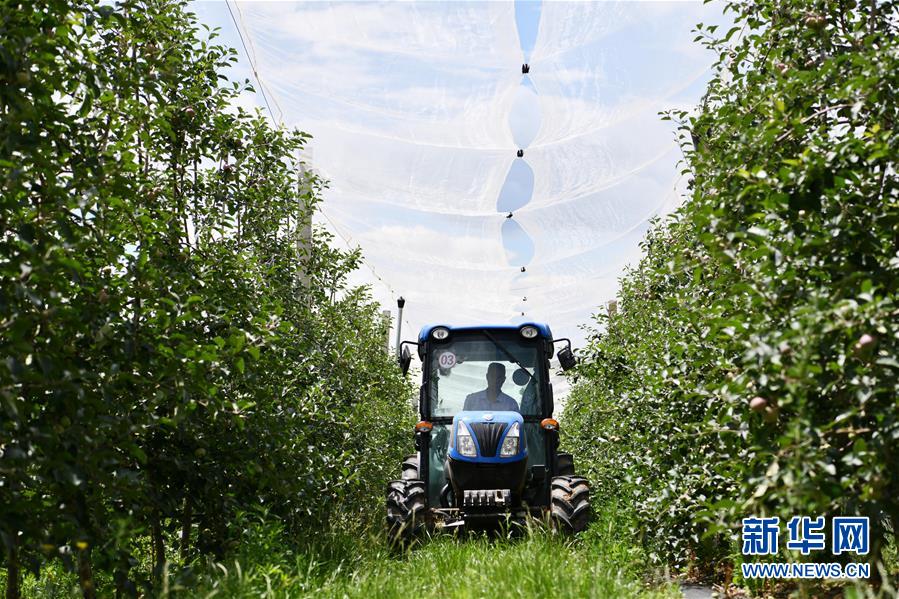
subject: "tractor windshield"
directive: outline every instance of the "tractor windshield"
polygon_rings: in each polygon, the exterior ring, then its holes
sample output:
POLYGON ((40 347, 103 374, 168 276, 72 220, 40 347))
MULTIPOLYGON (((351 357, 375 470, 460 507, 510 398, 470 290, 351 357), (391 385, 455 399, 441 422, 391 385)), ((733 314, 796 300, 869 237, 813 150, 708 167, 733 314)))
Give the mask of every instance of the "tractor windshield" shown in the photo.
POLYGON ((491 331, 487 332, 454 335, 449 342, 435 346, 429 357, 431 416, 452 416, 463 410, 517 411, 526 416, 536 416, 542 413, 541 380, 539 341, 522 339, 518 334, 491 331))

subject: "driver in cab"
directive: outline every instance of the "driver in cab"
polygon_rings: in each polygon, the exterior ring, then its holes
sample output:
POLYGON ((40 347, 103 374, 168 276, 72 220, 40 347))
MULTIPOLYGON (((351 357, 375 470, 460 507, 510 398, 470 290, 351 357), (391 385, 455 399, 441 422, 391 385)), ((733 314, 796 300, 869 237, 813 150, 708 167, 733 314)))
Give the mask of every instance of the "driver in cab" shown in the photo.
POLYGON ((494 362, 488 366, 486 378, 487 382, 487 388, 483 390, 470 394, 466 397, 463 408, 464 411, 511 411, 520 412, 517 402, 511 397, 501 391, 502 386, 506 379, 506 370, 503 364, 494 362))

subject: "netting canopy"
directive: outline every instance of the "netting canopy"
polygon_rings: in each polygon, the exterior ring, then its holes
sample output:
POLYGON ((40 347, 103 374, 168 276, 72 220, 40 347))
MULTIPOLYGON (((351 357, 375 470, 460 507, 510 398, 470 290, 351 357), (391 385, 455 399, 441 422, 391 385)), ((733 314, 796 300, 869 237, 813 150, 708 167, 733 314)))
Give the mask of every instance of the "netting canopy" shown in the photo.
POLYGON ((325 221, 347 244, 361 246, 368 267, 358 274, 387 309, 395 306, 396 295, 404 295, 410 337, 424 322, 501 323, 544 319, 558 336, 579 337, 578 330, 603 303, 613 298, 624 265, 639 258, 638 244, 651 217, 670 210, 678 203, 678 150, 671 124, 660 119, 659 111, 698 103, 714 57, 693 40, 695 23, 721 21, 721 8, 696 2, 438 2, 392 3, 318 2, 286 3, 240 2, 232 5, 251 63, 270 98, 275 118, 313 134, 309 155, 312 167, 331 182, 321 209, 325 221))

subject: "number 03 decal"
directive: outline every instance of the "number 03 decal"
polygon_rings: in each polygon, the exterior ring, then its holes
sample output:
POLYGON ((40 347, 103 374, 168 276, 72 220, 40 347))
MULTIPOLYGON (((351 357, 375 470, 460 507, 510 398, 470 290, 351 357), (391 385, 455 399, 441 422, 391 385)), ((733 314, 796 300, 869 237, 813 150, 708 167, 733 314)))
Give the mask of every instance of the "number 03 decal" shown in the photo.
POLYGON ((444 352, 439 356, 438 361, 439 366, 444 369, 452 369, 456 364, 456 357, 454 353, 450 352, 444 352))

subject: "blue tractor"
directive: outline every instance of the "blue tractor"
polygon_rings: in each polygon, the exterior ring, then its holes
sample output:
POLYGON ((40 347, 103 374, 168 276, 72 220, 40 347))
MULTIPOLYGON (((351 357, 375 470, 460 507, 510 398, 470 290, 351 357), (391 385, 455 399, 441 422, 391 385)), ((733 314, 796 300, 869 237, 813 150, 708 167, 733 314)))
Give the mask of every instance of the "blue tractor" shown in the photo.
POLYGON ((422 363, 422 382, 419 395, 420 420, 415 427, 415 453, 403 461, 401 479, 388 482, 386 503, 388 534, 395 543, 407 543, 425 530, 487 527, 503 521, 523 521, 527 516, 548 517, 561 529, 576 533, 586 527, 590 513, 588 480, 575 475, 572 455, 558 452, 558 423, 553 417, 554 407, 549 365, 557 343, 566 343, 556 354, 563 369, 568 370, 577 364, 568 339, 554 339, 548 326, 539 322, 520 325, 461 327, 437 325, 423 327, 417 342, 403 341, 399 361, 405 375, 412 361, 408 346, 415 345, 422 363))

